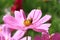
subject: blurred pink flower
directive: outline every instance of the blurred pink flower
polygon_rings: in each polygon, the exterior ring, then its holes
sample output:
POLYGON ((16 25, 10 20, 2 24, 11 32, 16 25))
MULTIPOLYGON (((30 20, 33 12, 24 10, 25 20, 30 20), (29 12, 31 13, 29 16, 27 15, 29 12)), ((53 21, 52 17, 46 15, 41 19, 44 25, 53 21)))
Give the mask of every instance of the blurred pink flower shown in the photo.
POLYGON ((49 40, 49 34, 47 33, 42 33, 42 36, 41 37, 38 35, 34 37, 34 40, 49 40))
POLYGON ((39 35, 38 35, 34 37, 34 40, 60 40, 60 33, 56 33, 51 35, 47 34, 42 34, 41 38, 39 35))
POLYGON ((16 10, 20 11, 18 10, 22 9, 22 1, 24 0, 14 0, 14 3, 12 7, 11 6, 11 11, 14 12, 16 10))
POLYGON ((3 18, 4 22, 6 23, 9 28, 16 29, 24 30, 33 29, 34 31, 41 32, 48 32, 48 30, 51 24, 49 23, 44 23, 46 22, 52 17, 49 15, 45 15, 45 16, 41 18, 42 14, 41 10, 35 9, 33 10, 29 13, 27 18, 26 19, 26 15, 25 15, 23 10, 21 9, 20 11, 16 11, 14 12, 15 16, 15 19, 13 16, 9 15, 5 15, 3 18))
POLYGON ((50 40, 60 40, 60 33, 54 33, 50 38, 50 40))
POLYGON ((11 31, 4 25, 0 25, 0 40, 26 40, 27 38, 28 37, 28 40, 31 40, 31 37, 29 36, 23 38, 22 38, 24 35, 25 34, 24 31, 20 30, 17 30, 15 34, 11 37, 11 31))
POLYGON ((4 25, 0 25, 0 40, 7 40, 11 35, 11 31, 3 24, 4 25))

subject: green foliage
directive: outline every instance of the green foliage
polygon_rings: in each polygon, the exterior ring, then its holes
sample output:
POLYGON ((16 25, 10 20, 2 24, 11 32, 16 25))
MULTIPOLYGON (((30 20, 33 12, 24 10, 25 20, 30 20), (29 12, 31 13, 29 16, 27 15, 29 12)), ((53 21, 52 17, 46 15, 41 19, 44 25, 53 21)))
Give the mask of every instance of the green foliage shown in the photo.
MULTIPOLYGON (((39 33, 35 31, 30 29, 30 30, 27 31, 27 34, 33 38, 37 35, 40 35, 41 37, 41 33, 39 33)), ((33 39, 32 38, 32 40, 33 40, 33 39)))
POLYGON ((8 1, 10 0, 0 0, 0 23, 3 23, 3 20, 2 19, 4 14, 7 14, 4 12, 5 8, 7 8, 11 7, 11 6, 13 2, 13 0, 8 1))

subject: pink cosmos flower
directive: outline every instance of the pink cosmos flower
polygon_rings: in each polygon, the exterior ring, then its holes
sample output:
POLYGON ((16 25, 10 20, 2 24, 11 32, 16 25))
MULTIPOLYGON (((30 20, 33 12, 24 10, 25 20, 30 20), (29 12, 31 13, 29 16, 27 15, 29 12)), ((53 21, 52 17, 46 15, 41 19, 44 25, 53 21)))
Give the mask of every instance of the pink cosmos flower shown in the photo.
POLYGON ((45 15, 45 16, 41 18, 42 14, 41 10, 37 9, 32 10, 28 15, 26 19, 26 16, 23 10, 21 9, 20 11, 16 11, 14 12, 15 16, 14 17, 10 15, 5 15, 3 18, 4 22, 6 23, 9 28, 16 29, 24 30, 33 29, 34 31, 41 32, 48 32, 48 30, 51 24, 49 23, 44 23, 46 22, 52 17, 49 15, 45 15))
POLYGON ((55 33, 51 35, 47 34, 42 34, 42 37, 38 36, 40 35, 35 36, 34 40, 60 40, 60 33, 55 33))
POLYGON ((24 34, 24 31, 20 30, 16 31, 16 32, 11 38, 11 31, 4 25, 0 25, 0 40, 26 40, 27 38, 28 37, 28 40, 31 40, 31 37, 29 36, 23 38, 22 38, 24 34))

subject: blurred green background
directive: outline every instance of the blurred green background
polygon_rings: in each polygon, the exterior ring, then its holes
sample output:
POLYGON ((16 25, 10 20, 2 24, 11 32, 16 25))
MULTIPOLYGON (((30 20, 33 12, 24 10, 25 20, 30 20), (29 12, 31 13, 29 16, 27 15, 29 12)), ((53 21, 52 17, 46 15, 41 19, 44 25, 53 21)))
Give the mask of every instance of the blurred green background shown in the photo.
MULTIPOLYGON (((60 32, 60 0, 23 0, 23 8, 26 14, 28 14, 32 9, 37 9, 40 8, 41 9, 44 16, 45 14, 49 14, 52 15, 51 23, 52 24, 51 27, 50 27, 49 32, 51 34, 56 32, 60 32)), ((10 1, 9 0, 0 0, 0 24, 2 24, 3 23, 2 18, 4 14, 7 14, 4 12, 5 8, 10 8, 13 5, 14 0, 10 0, 10 1)), ((31 35, 33 37, 34 35, 36 35, 36 34, 41 34, 36 32, 32 31, 31 30, 28 32, 29 33, 28 35, 31 35), (31 32, 31 33, 30 33, 31 32)))

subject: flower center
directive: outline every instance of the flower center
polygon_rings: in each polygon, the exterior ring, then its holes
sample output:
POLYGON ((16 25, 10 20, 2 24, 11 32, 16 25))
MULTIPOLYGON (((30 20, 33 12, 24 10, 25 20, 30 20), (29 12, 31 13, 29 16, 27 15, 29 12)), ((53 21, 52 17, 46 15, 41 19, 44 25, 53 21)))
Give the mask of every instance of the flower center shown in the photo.
POLYGON ((25 27, 26 26, 28 26, 32 24, 32 20, 30 19, 26 20, 24 22, 25 27))

